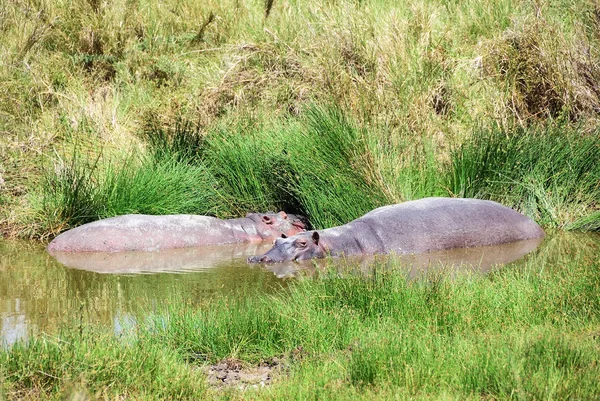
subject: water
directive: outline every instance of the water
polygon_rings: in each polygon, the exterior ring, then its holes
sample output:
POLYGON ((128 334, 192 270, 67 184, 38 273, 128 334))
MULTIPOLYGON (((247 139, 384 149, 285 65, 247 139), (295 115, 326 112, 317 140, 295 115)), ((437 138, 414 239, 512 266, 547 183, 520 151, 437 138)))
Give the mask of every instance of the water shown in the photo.
POLYGON ((63 257, 66 266, 47 253, 42 244, 10 241, 0 241, 0 345, 9 346, 19 339, 27 339, 30 335, 45 332, 53 333, 62 322, 75 320, 74 324, 92 321, 113 325, 117 333, 134 320, 135 316, 152 311, 157 306, 166 303, 175 296, 194 302, 220 294, 237 294, 253 290, 274 291, 286 285, 286 280, 278 278, 275 274, 258 266, 249 266, 245 261, 247 256, 265 248, 226 246, 206 249, 202 251, 182 250, 141 254, 101 255, 95 254, 75 255, 71 258, 63 257), (153 269, 158 272, 150 275, 147 270, 153 269))
MULTIPOLYGON (((135 324, 136 317, 149 313, 175 299, 197 303, 216 295, 243 296, 250 291, 275 292, 286 286, 297 275, 310 273, 324 264, 323 260, 277 264, 266 266, 246 264, 247 256, 265 252, 271 244, 222 246, 155 252, 139 252, 104 254, 93 253, 50 256, 46 252, 43 244, 0 240, 0 345, 6 347, 40 333, 53 333, 64 323, 82 325, 88 322, 98 322, 109 325, 117 335, 135 324)), ((422 255, 407 255, 399 258, 413 276, 427 269, 453 265, 455 271, 469 270, 484 273, 510 262, 517 267, 529 257, 549 249, 555 250, 559 248, 561 253, 577 252, 584 248, 596 256, 600 247, 600 234, 567 234, 563 233, 547 237, 538 250, 539 240, 526 241, 498 246, 451 250, 422 255)), ((382 260, 380 256, 333 260, 338 265, 353 264, 368 270, 373 260, 382 260)))

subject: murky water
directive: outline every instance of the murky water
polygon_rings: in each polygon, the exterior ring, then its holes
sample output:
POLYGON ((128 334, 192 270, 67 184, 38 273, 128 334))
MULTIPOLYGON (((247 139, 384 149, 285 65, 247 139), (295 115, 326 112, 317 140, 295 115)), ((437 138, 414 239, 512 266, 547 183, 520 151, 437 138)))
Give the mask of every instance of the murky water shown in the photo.
MULTIPOLYGON (((63 323, 83 324, 92 321, 111 325, 117 334, 136 322, 135 318, 169 302, 174 299, 198 302, 216 295, 242 296, 249 291, 274 292, 284 287, 301 271, 309 273, 324 262, 285 263, 268 266, 246 264, 247 256, 263 253, 269 248, 270 244, 223 246, 155 252, 65 254, 54 257, 47 254, 43 244, 0 240, 0 346, 8 346, 42 332, 52 333, 63 323)), ((458 270, 466 269, 484 273, 505 263, 524 263, 524 255, 540 253, 538 239, 492 247, 450 250, 423 255, 408 255, 400 258, 412 275, 427 269, 455 264, 458 270)), ((562 235, 546 238, 540 249, 554 247, 553 242, 559 242, 566 252, 576 252, 582 243, 600 250, 600 235, 562 235)), ((374 257, 335 261, 340 264, 359 264, 367 270, 374 257)))
POLYGON ((61 258, 64 265, 46 252, 42 244, 8 241, 0 241, 0 346, 9 346, 19 339, 27 339, 29 335, 44 332, 51 332, 62 323, 79 319, 112 324, 117 332, 138 314, 147 312, 173 298, 200 301, 216 294, 236 294, 257 289, 263 291, 274 291, 287 283, 271 272, 256 266, 246 265, 245 258, 256 251, 256 247, 218 247, 199 251, 189 250, 120 254, 84 254, 61 258))

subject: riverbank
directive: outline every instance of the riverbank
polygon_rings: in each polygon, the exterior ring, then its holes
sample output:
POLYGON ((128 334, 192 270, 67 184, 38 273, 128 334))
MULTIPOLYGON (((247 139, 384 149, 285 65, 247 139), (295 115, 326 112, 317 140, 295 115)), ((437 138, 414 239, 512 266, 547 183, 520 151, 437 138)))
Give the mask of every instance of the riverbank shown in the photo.
POLYGON ((145 399, 293 399, 319 398, 334 399, 388 399, 392 398, 437 399, 590 399, 598 398, 600 308, 599 243, 588 236, 554 236, 523 262, 484 275, 470 274, 449 275, 441 270, 410 281, 401 267, 382 263, 369 270, 357 270, 351 265, 340 271, 323 271, 296 281, 273 295, 247 293, 244 297, 217 296, 194 305, 174 298, 154 312, 140 316, 130 330, 116 335, 112 327, 86 324, 81 318, 66 318, 61 330, 32 338, 0 352, 2 394, 9 399, 120 398, 145 399), (214 385, 206 379, 207 365, 241 371, 268 365, 271 374, 267 387, 214 385))
POLYGON ((312 107, 296 118, 276 120, 267 127, 230 126, 201 133, 189 124, 179 125, 173 130, 158 128, 145 133, 147 141, 145 151, 120 157, 99 155, 92 159, 82 149, 74 149, 67 159, 58 159, 51 169, 43 170, 37 186, 27 195, 28 203, 25 209, 7 209, 15 220, 5 228, 15 235, 44 239, 72 227, 103 218, 131 213, 160 214, 192 213, 226 218, 239 216, 251 211, 280 210, 307 216, 316 229, 344 224, 380 206, 431 196, 460 196, 494 200, 528 215, 545 228, 591 231, 600 231, 600 132, 585 133, 566 124, 541 127, 502 129, 498 127, 474 131, 471 137, 449 147, 445 156, 427 139, 419 139, 417 148, 412 141, 384 147, 378 136, 348 118, 338 107, 312 107))
POLYGON ((592 2, 561 3, 506 0, 499 2, 440 3, 435 1, 377 2, 274 2, 241 4, 237 1, 149 2, 75 0, 42 3, 10 2, 0 7, 0 78, 4 84, 0 95, 0 228, 4 236, 44 239, 86 221, 126 213, 195 213, 235 218, 248 212, 280 209, 307 215, 318 229, 346 222, 380 205, 429 196, 472 196, 494 199, 526 213, 545 227, 599 230, 598 209, 598 111, 600 107, 597 5, 592 2))

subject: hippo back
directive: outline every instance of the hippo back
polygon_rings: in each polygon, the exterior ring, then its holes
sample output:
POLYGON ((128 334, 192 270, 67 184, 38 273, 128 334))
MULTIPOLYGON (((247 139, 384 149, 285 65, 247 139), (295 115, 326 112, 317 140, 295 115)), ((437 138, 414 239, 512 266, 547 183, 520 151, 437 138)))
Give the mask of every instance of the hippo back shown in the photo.
POLYGON ((378 251, 372 253, 418 253, 444 249, 473 247, 499 244, 528 239, 544 237, 544 232, 534 221, 518 212, 492 201, 456 198, 428 198, 395 205, 385 206, 374 210, 348 224, 357 227, 359 231, 368 231, 368 235, 363 237, 370 238, 373 243, 365 246, 377 247, 378 251))
POLYGON ((251 221, 245 226, 208 216, 188 215, 168 215, 158 216, 133 214, 104 219, 86 224, 65 232, 56 237, 48 246, 48 252, 108 252, 131 251, 135 250, 148 251, 240 242, 260 241, 261 239, 251 221))

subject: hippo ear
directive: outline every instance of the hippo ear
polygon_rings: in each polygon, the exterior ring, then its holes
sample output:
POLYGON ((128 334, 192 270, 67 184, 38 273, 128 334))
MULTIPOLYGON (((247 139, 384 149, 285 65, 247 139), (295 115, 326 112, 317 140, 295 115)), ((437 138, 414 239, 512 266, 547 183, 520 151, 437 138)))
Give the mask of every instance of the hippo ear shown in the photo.
POLYGON ((316 231, 314 231, 312 235, 312 239, 315 244, 318 245, 320 237, 318 232, 316 231))
POLYGON ((282 233, 281 236, 281 238, 285 238, 284 239, 289 237, 287 235, 282 233))
POLYGON ((286 219, 288 218, 288 216, 284 211, 280 211, 278 214, 279 214, 281 218, 286 219))

